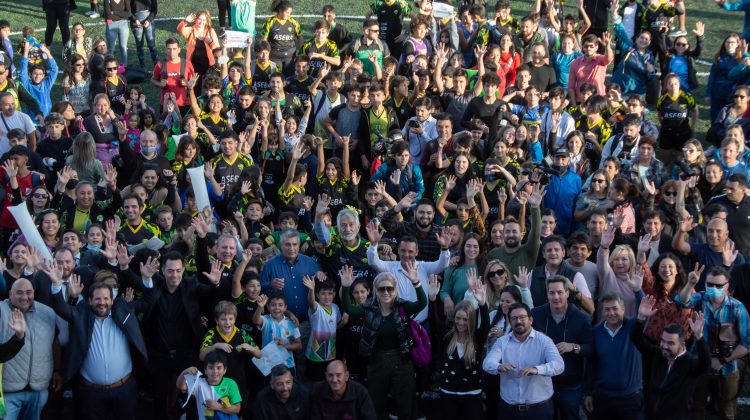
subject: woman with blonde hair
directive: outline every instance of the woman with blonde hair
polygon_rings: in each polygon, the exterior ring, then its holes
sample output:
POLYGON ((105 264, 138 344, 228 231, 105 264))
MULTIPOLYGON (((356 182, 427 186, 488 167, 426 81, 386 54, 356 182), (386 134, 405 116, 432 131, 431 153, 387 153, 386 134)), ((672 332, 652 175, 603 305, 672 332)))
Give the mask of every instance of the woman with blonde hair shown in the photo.
POLYGON ((511 275, 505 263, 499 260, 491 260, 486 263, 483 278, 487 287, 487 304, 490 311, 499 310, 502 291, 506 286, 511 285, 515 286, 519 291, 521 299, 518 303, 523 303, 532 308, 533 308, 533 302, 531 296, 530 289, 518 286, 511 277, 511 275))
MULTIPOLYGON (((643 279, 643 270, 641 266, 636 264, 635 254, 629 245, 619 245, 612 250, 611 255, 609 248, 615 238, 615 228, 611 226, 602 233, 601 244, 597 256, 597 272, 599 280, 599 291, 600 297, 614 291, 623 299, 626 318, 637 316, 637 305, 636 294, 641 291, 643 279)), ((600 309, 597 322, 604 320, 604 314, 600 309)))
MULTIPOLYGON (((350 316, 364 319, 359 349, 362 356, 369 358, 367 369, 368 389, 380 419, 388 419, 388 393, 395 399, 398 418, 403 419, 410 418, 413 411, 413 401, 416 388, 415 373, 410 354, 411 344, 409 333, 408 318, 420 312, 427 304, 427 297, 420 281, 419 274, 415 264, 406 264, 406 274, 415 289, 417 296, 417 302, 408 302, 398 298, 397 278, 391 272, 382 272, 373 279, 374 296, 369 298, 361 305, 353 304, 350 294, 350 288, 355 278, 350 275, 341 277, 342 287, 341 296, 344 309, 350 316)), ((431 290, 437 288, 434 277, 430 285, 431 290)))

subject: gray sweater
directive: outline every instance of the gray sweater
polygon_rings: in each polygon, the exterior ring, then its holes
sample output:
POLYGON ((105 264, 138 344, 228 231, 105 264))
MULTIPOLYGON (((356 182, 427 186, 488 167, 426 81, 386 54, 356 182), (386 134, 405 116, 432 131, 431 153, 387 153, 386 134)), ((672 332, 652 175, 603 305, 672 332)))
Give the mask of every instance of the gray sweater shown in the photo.
MULTIPOLYGON (((4 392, 14 392, 23 390, 28 385, 32 390, 39 391, 47 389, 53 373, 53 343, 55 336, 55 313, 51 308, 36 301, 24 315, 26 323, 26 332, 25 343, 17 355, 3 365, 2 374, 2 386, 4 392)), ((9 300, 0 302, 0 342, 5 342, 16 333, 8 326, 12 311, 9 300)))

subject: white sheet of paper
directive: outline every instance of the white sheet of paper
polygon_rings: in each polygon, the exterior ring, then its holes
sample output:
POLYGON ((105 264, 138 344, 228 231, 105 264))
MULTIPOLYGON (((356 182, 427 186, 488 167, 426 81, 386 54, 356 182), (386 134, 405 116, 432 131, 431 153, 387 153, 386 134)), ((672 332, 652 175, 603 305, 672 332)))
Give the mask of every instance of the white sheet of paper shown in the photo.
POLYGON ((173 135, 172 138, 174 140, 175 144, 175 148, 177 148, 182 140, 189 134, 185 133, 183 134, 177 135, 173 135))
POLYGON ((247 32, 227 30, 225 31, 226 39, 224 46, 228 48, 247 48, 248 44, 248 39, 249 35, 247 32))
POLYGON ((194 392, 199 379, 203 374, 199 371, 195 374, 185 374, 184 378, 186 382, 187 388, 187 395, 185 401, 182 405, 183 409, 187 405, 190 399, 194 392))
POLYGON ((44 242, 28 210, 26 203, 25 202, 15 206, 9 207, 8 209, 16 221, 27 243, 38 251, 45 261, 52 261, 52 255, 44 242))
POLYGON ((188 173, 190 177, 195 197, 197 208, 201 212, 206 206, 210 207, 210 203, 206 183, 204 171, 204 165, 200 165, 202 166, 187 169, 188 173))
POLYGON ((262 354, 262 358, 253 358, 252 361, 264 376, 268 376, 271 372, 272 368, 280 364, 285 364, 289 355, 287 350, 280 346, 275 341, 268 344, 261 350, 262 354))
POLYGON ((433 13, 434 17, 441 18, 446 18, 452 16, 454 8, 450 5, 442 3, 433 2, 432 6, 433 8, 433 13))

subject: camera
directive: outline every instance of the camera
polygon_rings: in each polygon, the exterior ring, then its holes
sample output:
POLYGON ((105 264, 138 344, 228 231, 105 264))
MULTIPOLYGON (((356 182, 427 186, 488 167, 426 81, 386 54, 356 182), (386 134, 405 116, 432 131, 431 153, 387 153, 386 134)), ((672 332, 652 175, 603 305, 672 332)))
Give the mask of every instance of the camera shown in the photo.
POLYGON ((679 169, 679 176, 681 180, 686 180, 693 176, 700 174, 698 169, 690 166, 684 158, 676 160, 676 165, 679 169))
POLYGON ((373 144, 371 148, 373 155, 380 155, 385 156, 389 154, 392 146, 396 139, 395 140, 394 136, 388 137, 383 136, 379 130, 375 130, 374 133, 376 135, 377 139, 373 144))
POLYGON ((407 124, 409 128, 417 128, 421 126, 421 124, 416 120, 409 120, 407 124))

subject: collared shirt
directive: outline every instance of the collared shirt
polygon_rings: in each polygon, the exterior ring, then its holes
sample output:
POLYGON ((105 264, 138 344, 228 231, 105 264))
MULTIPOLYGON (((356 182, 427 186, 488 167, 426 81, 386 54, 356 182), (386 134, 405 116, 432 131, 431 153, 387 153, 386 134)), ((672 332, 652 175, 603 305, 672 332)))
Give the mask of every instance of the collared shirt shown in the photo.
POLYGON ((582 99, 580 88, 583 83, 590 83, 596 86, 598 95, 605 95, 606 92, 604 84, 607 68, 611 61, 606 55, 598 54, 592 57, 581 56, 574 60, 570 65, 568 86, 569 89, 575 91, 576 99, 579 103, 582 99))
POLYGON ((264 290, 270 289, 272 280, 276 278, 280 278, 285 279, 284 294, 288 308, 300 321, 304 321, 308 319, 307 289, 302 282, 305 275, 312 276, 321 269, 317 261, 305 255, 298 255, 294 264, 289 263, 285 256, 282 254, 274 257, 265 264, 261 273, 261 284, 264 290))
POLYGON ((511 371, 501 373, 500 388, 500 397, 507 403, 511 405, 540 403, 552 397, 554 391, 553 389, 552 376, 560 375, 564 370, 564 362, 552 340, 547 336, 532 329, 526 340, 522 342, 517 339, 514 333, 504 335, 497 340, 483 362, 482 368, 488 373, 494 375, 498 375, 498 367, 503 364, 512 364, 517 367, 511 371), (521 369, 535 367, 538 371, 538 375, 519 377, 521 369))
POLYGON ((117 326, 111 315, 103 319, 96 319, 93 326, 90 345, 81 369, 81 374, 86 381, 99 385, 110 385, 120 380, 132 371, 132 362, 127 338, 121 329, 117 326))
MULTIPOLYGON (((417 294, 412 282, 407 276, 405 271, 402 267, 400 261, 382 261, 379 257, 377 251, 377 247, 371 244, 367 251, 368 260, 370 265, 374 267, 380 272, 390 272, 396 277, 397 281, 398 297, 410 302, 417 302, 417 294)), ((438 274, 447 268, 450 263, 450 251, 441 251, 439 260, 432 262, 416 261, 415 264, 418 271, 422 288, 427 296, 428 291, 427 286, 429 275, 434 274, 438 274)), ((413 318, 419 322, 424 322, 427 318, 428 308, 427 306, 413 318)))
MULTIPOLYGON (((711 330, 718 328, 719 324, 731 323, 735 324, 739 339, 739 344, 744 346, 750 349, 750 334, 748 312, 744 305, 739 301, 731 297, 726 295, 719 308, 715 310, 712 303, 704 291, 692 295, 689 301, 685 303, 681 302, 680 295, 675 296, 675 302, 679 303, 687 307, 690 307, 697 311, 701 311, 705 314, 705 318, 703 339, 710 345, 711 330)), ((724 364, 719 372, 723 376, 731 375, 737 373, 739 368, 737 360, 732 360, 734 361, 724 364)))

